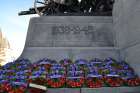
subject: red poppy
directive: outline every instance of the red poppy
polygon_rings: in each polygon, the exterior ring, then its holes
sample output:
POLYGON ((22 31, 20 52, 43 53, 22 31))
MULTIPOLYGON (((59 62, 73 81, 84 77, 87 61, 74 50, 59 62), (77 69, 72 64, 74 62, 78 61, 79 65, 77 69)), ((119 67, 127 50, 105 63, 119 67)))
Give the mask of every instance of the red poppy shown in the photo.
POLYGON ((1 84, 0 89, 0 93, 4 93, 4 89, 1 84))
POLYGON ((123 85, 124 81, 120 78, 116 77, 108 77, 105 82, 110 86, 113 87, 118 87, 122 85, 123 85))
POLYGON ((45 68, 47 72, 51 67, 51 64, 45 64, 47 65, 43 65, 45 68))
POLYGON ((15 88, 15 93, 25 93, 25 88, 21 86, 22 87, 20 87, 16 89, 15 88))
POLYGON ((86 82, 88 87, 91 88, 99 88, 103 86, 103 81, 101 79, 97 78, 90 78, 92 79, 87 79, 86 82))
POLYGON ((64 86, 65 82, 66 82, 64 77, 60 78, 56 79, 58 80, 54 79, 56 80, 52 79, 48 79, 47 81, 47 85, 50 87, 54 88, 58 88, 64 86))
POLYGON ((140 84, 140 79, 139 78, 136 78, 132 79, 128 79, 127 82, 128 86, 139 86, 140 84))
MULTIPOLYGON (((10 93, 18 93, 16 92, 14 91, 16 90, 11 90, 7 92, 10 93)), ((21 92, 17 92, 19 93, 21 92)))
POLYGON ((78 87, 82 87, 84 83, 84 78, 81 78, 76 80, 68 79, 67 81, 67 85, 70 87, 74 88, 78 87))

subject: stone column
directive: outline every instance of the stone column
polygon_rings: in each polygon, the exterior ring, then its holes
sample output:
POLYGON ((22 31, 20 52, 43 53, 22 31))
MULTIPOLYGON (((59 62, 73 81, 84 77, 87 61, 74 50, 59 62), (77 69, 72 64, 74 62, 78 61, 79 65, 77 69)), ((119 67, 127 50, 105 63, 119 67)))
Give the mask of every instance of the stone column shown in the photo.
POLYGON ((121 49, 121 57, 127 61, 134 69, 137 73, 139 76, 140 74, 140 0, 115 0, 114 8, 113 13, 113 18, 114 30, 116 34, 116 41, 115 45, 121 49))

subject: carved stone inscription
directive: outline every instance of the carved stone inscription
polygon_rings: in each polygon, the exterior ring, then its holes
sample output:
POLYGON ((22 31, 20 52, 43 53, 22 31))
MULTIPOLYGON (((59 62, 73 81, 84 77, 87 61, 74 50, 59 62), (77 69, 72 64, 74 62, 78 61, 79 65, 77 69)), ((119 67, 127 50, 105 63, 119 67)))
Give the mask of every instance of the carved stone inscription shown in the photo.
POLYGON ((72 43, 76 44, 76 42, 92 42, 96 39, 94 39, 95 35, 95 27, 91 25, 81 25, 75 24, 71 25, 73 24, 66 25, 62 24, 64 25, 58 25, 52 26, 52 34, 54 37, 55 41, 59 41, 57 42, 61 41, 72 42, 70 43, 74 42, 72 43))
POLYGON ((60 25, 56 26, 53 26, 52 29, 52 33, 53 35, 62 34, 60 35, 65 34, 72 34, 76 35, 77 34, 84 33, 85 35, 92 34, 94 33, 94 29, 95 27, 90 25, 86 26, 72 25, 60 25))
POLYGON ((99 25, 94 24, 90 24, 86 23, 87 24, 78 23, 75 23, 71 24, 38 24, 36 25, 36 29, 34 31, 34 35, 31 35, 34 37, 31 37, 31 43, 30 41, 31 46, 38 46, 61 47, 79 47, 87 47, 108 46, 112 46, 113 44, 112 32, 109 27, 104 26, 104 24, 97 24, 99 25))

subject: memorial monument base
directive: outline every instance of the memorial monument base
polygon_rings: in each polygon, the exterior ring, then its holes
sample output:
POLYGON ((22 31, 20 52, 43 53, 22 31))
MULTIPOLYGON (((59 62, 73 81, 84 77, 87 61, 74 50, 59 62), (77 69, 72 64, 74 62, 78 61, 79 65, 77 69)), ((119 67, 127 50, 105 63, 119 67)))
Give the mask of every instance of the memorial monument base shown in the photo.
POLYGON ((117 60, 121 60, 119 54, 119 49, 114 47, 28 47, 30 48, 26 48, 23 53, 21 57, 21 58, 25 58, 31 60, 33 62, 35 62, 43 58, 53 59, 57 61, 58 63, 61 59, 62 60, 67 58, 70 59, 74 61, 78 59, 83 59, 90 60, 96 58, 104 59, 110 57, 111 57, 117 60))
POLYGON ((40 17, 32 18, 30 21, 29 29, 28 30, 26 42, 25 47, 22 54, 20 58, 26 58, 31 60, 31 62, 35 62, 43 58, 47 58, 59 61, 66 58, 70 59, 74 61, 77 59, 83 59, 90 60, 95 58, 99 58, 103 59, 109 57, 111 57, 117 60, 121 59, 120 58, 119 53, 119 49, 114 46, 114 40, 115 42, 113 28, 112 17, 102 16, 46 16, 44 17, 40 17))
MULTIPOLYGON (((32 63, 36 62, 41 59, 46 58, 50 59, 55 60, 58 62, 63 59, 67 58, 72 60, 73 61, 80 59, 93 60, 91 59, 98 58, 103 59, 109 57, 111 57, 119 61, 120 60, 124 60, 119 47, 115 46, 115 42, 116 38, 115 37, 115 33, 113 30, 113 21, 112 17, 108 17, 80 16, 48 16, 44 17, 34 18, 31 19, 27 35, 27 37, 24 50, 19 59, 26 58, 24 59, 29 59, 32 63)), ((91 88, 48 88, 48 89, 47 93, 140 93, 140 87, 103 87, 101 88, 91 88)))

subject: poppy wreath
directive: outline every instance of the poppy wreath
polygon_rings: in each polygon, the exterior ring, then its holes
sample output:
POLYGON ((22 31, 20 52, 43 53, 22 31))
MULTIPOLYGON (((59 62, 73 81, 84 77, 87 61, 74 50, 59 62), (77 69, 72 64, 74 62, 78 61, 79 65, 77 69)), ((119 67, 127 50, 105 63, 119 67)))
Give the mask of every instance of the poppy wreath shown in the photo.
POLYGON ((28 84, 33 82, 33 79, 29 78, 31 79, 27 79, 27 82, 28 84))
POLYGON ((68 87, 73 88, 78 88, 83 86, 84 85, 84 81, 85 81, 84 77, 80 77, 82 78, 74 79, 68 79, 66 80, 67 84, 68 87))
POLYGON ((33 64, 32 69, 31 67, 32 71, 38 71, 40 67, 39 65, 33 64))
MULTIPOLYGON (((48 72, 49 72, 52 65, 52 64, 48 62, 44 63, 46 62, 42 63, 38 62, 37 65, 34 66, 34 68, 41 68, 45 68, 45 71, 48 72)), ((35 69, 37 70, 39 69, 35 69)), ((34 69, 33 68, 33 70, 34 70, 34 69)))
POLYGON ((26 93, 27 92, 26 88, 21 86, 19 87, 14 87, 9 84, 2 84, 0 87, 0 93, 26 93))
POLYGON ((129 86, 140 86, 140 79, 138 78, 132 78, 134 79, 130 79, 126 80, 126 84, 129 86))
POLYGON ((104 84, 102 79, 100 78, 95 77, 91 78, 87 78, 86 80, 86 83, 87 87, 92 88, 99 88, 103 86, 103 84, 104 84))
POLYGON ((28 89, 27 91, 27 86, 21 85, 20 86, 12 84, 6 83, 4 83, 0 85, 0 93, 27 93, 28 89))
POLYGON ((28 78, 33 75, 32 74, 32 70, 28 70, 30 71, 26 72, 26 76, 28 77, 27 80, 26 79, 27 83, 31 83, 32 81, 32 79, 28 78))
POLYGON ((1 89, 3 90, 3 93, 7 92, 8 93, 11 91, 13 91, 12 86, 10 84, 6 83, 1 85, 1 89))
MULTIPOLYGON (((40 85, 46 86, 47 82, 48 81, 44 78, 34 78, 36 79, 31 79, 30 82, 31 83, 35 84, 40 85)), ((28 91, 27 93, 45 93, 45 91, 43 90, 31 87, 30 88, 29 86, 28 91)))
POLYGON ((86 65, 88 62, 86 60, 82 59, 78 60, 75 61, 75 62, 79 69, 80 70, 84 71, 84 73, 87 69, 86 65))
POLYGON ((49 72, 52 65, 50 64, 46 64, 42 66, 46 67, 45 68, 46 72, 49 72))
POLYGON ((62 66, 66 67, 70 65, 71 63, 72 65, 72 61, 69 59, 65 59, 63 60, 62 60, 59 62, 62 66))
POLYGON ((7 92, 12 91, 12 86, 10 84, 4 83, 5 84, 1 84, 0 89, 0 93, 9 93, 7 92))
POLYGON ((2 85, 0 85, 0 93, 4 93, 4 86, 2 85))
POLYGON ((26 93, 27 91, 25 87, 19 86, 21 87, 12 88, 14 89, 10 92, 8 93, 26 93))
POLYGON ((123 85, 124 84, 124 80, 118 77, 108 77, 104 79, 105 84, 110 87, 119 87, 123 85))
POLYGON ((48 78, 47 81, 47 87, 54 88, 58 88, 65 87, 65 83, 66 81, 65 77, 62 77, 58 78, 48 78))

